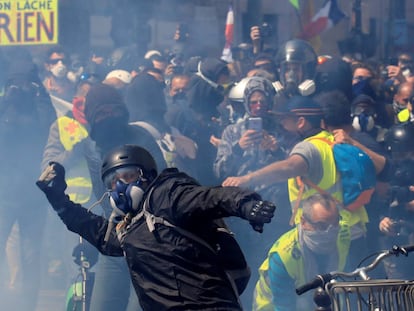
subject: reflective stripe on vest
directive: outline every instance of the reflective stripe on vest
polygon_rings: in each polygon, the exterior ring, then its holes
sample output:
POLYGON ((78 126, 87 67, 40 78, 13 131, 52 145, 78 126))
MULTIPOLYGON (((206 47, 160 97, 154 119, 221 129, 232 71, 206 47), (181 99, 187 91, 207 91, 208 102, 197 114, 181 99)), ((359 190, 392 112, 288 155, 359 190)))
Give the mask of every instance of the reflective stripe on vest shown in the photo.
MULTIPOLYGON (((340 180, 340 176, 337 171, 331 146, 319 139, 313 139, 315 136, 333 141, 334 139, 333 135, 326 131, 322 131, 314 136, 304 139, 316 147, 319 151, 323 167, 322 179, 316 184, 319 187, 330 193, 333 197, 342 202, 342 186, 340 180)), ((354 212, 350 212, 344 209, 341 209, 340 214, 343 222, 350 226, 360 223, 365 224, 368 222, 368 216, 364 207, 362 207, 354 212)), ((290 178, 288 181, 289 197, 292 209, 294 207, 298 197, 299 189, 296 178, 290 178)), ((305 185, 305 187, 301 201, 314 194, 318 191, 305 185)), ((299 224, 302 211, 300 206, 295 218, 295 224, 299 224)))
MULTIPOLYGON (((92 184, 85 158, 80 158, 78 162, 73 166, 67 169, 67 175, 66 182, 68 186, 66 192, 72 201, 76 203, 83 204, 88 202, 92 194, 92 184)), ((58 117, 58 125, 60 142, 67 151, 72 151, 74 146, 88 137, 88 132, 84 126, 74 119, 66 116, 58 117)))
MULTIPOLYGON (((305 284, 306 280, 305 268, 305 264, 303 260, 302 252, 300 247, 297 226, 283 235, 276 241, 270 250, 266 259, 259 268, 259 280, 256 285, 254 293, 253 308, 254 311, 268 311, 275 310, 275 306, 273 304, 273 297, 270 286, 269 274, 269 258, 274 253, 278 253, 289 275, 295 282, 295 287, 305 284)), ((348 226, 344 225, 340 229, 338 234, 337 245, 339 257, 338 266, 338 270, 341 271, 344 269, 349 250, 350 240, 350 231, 348 226)))

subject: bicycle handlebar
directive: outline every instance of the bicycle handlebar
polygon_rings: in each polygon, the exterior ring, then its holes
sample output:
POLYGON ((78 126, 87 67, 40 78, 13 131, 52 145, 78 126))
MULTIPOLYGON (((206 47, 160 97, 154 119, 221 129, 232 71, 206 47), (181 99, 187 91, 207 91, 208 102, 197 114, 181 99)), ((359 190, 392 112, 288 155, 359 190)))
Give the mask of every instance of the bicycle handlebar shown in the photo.
POLYGON ((297 288, 296 289, 296 294, 300 295, 310 290, 315 289, 319 287, 325 287, 325 285, 333 279, 340 277, 344 277, 349 278, 359 276, 364 280, 368 280, 369 278, 366 273, 372 270, 385 258, 394 255, 394 256, 403 255, 408 256, 408 252, 409 253, 414 251, 414 245, 401 246, 395 245, 389 250, 386 250, 381 252, 372 262, 372 263, 364 267, 360 267, 351 272, 347 272, 335 271, 325 274, 318 275, 311 281, 297 288))

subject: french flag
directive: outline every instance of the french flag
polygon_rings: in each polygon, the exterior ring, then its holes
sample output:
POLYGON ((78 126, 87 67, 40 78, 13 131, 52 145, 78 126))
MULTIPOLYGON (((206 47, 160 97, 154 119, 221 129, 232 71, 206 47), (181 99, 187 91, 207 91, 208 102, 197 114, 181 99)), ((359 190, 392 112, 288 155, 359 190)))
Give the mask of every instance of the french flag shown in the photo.
POLYGON ((299 37, 305 40, 310 39, 318 35, 331 28, 344 18, 347 16, 341 11, 338 5, 336 0, 327 0, 322 7, 313 17, 310 23, 304 26, 303 30, 299 37))
POLYGON ((234 36, 234 15, 232 7, 230 5, 227 15, 225 31, 225 45, 223 50, 221 59, 227 62, 233 62, 231 48, 233 42, 234 36))

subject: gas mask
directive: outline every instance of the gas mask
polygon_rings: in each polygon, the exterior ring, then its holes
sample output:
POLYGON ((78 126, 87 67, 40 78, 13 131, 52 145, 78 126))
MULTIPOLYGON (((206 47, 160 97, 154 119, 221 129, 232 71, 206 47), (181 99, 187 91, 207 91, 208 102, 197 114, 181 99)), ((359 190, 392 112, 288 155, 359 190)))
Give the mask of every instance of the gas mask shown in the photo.
POLYGON ((118 216, 123 216, 130 212, 135 212, 138 208, 143 198, 144 190, 142 187, 142 180, 140 179, 137 181, 129 184, 125 183, 121 180, 116 181, 115 190, 110 191, 110 203, 114 213, 118 216))
POLYGON ((103 181, 109 193, 111 207, 113 208, 113 212, 118 216, 123 216, 131 212, 135 212, 138 208, 144 192, 143 184, 146 180, 143 176, 143 172, 139 167, 133 166, 127 166, 125 167, 121 167, 116 169, 104 177, 103 181))
POLYGON ((352 125, 355 130, 362 132, 367 132, 371 131, 374 127, 375 125, 375 121, 373 116, 365 113, 360 113, 362 114, 356 115, 353 118, 352 125))
POLYGON ((397 117, 397 118, 400 123, 404 123, 409 121, 410 122, 414 122, 414 114, 408 109, 406 108, 398 112, 397 117))
POLYGON ((368 132, 372 130, 374 128, 375 124, 375 120, 376 116, 375 112, 371 109, 357 106, 352 110, 354 110, 352 114, 353 119, 352 121, 352 125, 355 130, 362 132, 368 132))
POLYGON ((65 77, 67 73, 67 69, 66 65, 65 65, 60 61, 50 67, 50 72, 57 78, 61 78, 65 77))
POLYGON ((394 113, 397 115, 403 110, 407 108, 407 104, 401 104, 395 100, 394 99, 392 105, 394 113))

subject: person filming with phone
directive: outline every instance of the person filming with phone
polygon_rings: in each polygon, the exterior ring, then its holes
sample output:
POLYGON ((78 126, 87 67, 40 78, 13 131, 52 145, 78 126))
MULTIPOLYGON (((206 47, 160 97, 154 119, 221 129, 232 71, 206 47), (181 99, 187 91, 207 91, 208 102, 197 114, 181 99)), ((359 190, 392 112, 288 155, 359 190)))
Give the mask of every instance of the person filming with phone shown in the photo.
MULTIPOLYGON (((240 176, 256 170, 276 161, 284 159, 286 155, 279 146, 278 137, 275 131, 276 127, 269 113, 272 108, 275 91, 271 82, 265 78, 253 76, 245 83, 240 82, 236 87, 240 93, 240 97, 244 99, 245 115, 240 121, 229 125, 224 129, 218 149, 214 167, 214 171, 217 177, 222 180, 229 176, 240 176)), ((239 239, 242 249, 246 250, 246 258, 252 269, 252 279, 258 279, 258 269, 262 259, 266 256, 266 250, 273 244, 275 234, 284 232, 288 229, 281 220, 288 219, 289 215, 282 215, 266 233, 260 236, 247 231, 242 223, 236 219, 230 220, 229 224, 239 239)), ((259 193, 265 198, 277 202, 282 206, 289 206, 286 183, 275 183, 271 185, 265 184, 259 185, 253 189, 259 193)), ((251 281, 242 298, 243 305, 251 305, 251 301, 255 284, 251 281)))

